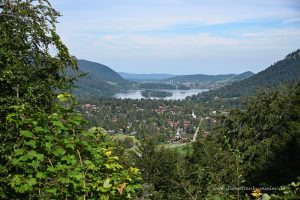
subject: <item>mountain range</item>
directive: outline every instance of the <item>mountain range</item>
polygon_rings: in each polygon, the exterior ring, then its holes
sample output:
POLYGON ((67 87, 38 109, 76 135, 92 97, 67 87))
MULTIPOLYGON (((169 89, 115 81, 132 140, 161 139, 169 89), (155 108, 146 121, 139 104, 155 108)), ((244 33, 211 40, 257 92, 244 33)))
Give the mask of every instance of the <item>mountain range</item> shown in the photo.
POLYGON ((183 84, 188 82, 205 83, 221 83, 224 87, 199 94, 195 97, 198 99, 211 99, 216 97, 223 98, 231 98, 254 94, 259 87, 271 87, 279 85, 281 83, 291 82, 300 80, 300 49, 294 52, 289 54, 283 59, 277 62, 266 69, 256 74, 251 72, 247 72, 240 74, 210 75, 199 74, 193 75, 183 75, 177 76, 169 74, 141 74, 119 73, 104 65, 98 63, 85 60, 78 60, 78 67, 80 72, 86 74, 86 76, 79 78, 76 84, 78 86, 74 92, 79 96, 85 97, 86 96, 111 96, 120 90, 137 89, 141 89, 143 84, 134 82, 133 80, 145 80, 151 83, 151 80, 157 84, 172 84, 176 83, 183 84))
MULTIPOLYGON (((77 87, 74 92, 80 97, 93 96, 101 96, 99 97, 112 96, 117 92, 121 90, 134 89, 145 89, 146 83, 138 83, 143 81, 148 82, 156 82, 151 85, 152 89, 156 87, 156 89, 167 88, 176 88, 175 86, 167 83, 172 80, 178 80, 204 82, 228 81, 236 78, 238 80, 247 76, 254 75, 250 71, 239 75, 235 74, 221 75, 189 75, 177 76, 169 74, 138 74, 122 73, 118 73, 109 67, 102 64, 86 60, 79 59, 78 62, 78 68, 81 73, 86 75, 81 77, 80 77, 76 84, 77 87)), ((149 89, 148 86, 146 88, 149 89)))
POLYGON ((121 77, 127 80, 141 82, 149 82, 153 81, 164 82, 175 82, 179 83, 192 82, 204 82, 233 81, 238 81, 247 78, 255 74, 249 71, 241 74, 235 74, 215 75, 196 74, 194 75, 182 75, 162 74, 136 74, 132 73, 118 72, 121 77))

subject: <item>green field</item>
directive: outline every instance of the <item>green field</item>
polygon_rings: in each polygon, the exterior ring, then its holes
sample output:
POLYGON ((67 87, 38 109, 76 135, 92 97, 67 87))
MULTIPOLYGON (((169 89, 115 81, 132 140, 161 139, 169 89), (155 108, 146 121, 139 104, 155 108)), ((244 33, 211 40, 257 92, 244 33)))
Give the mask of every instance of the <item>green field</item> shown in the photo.
POLYGON ((189 143, 185 143, 181 144, 182 143, 178 144, 162 144, 157 146, 160 147, 172 149, 174 149, 181 154, 183 154, 187 153, 187 148, 191 147, 191 144, 189 143))

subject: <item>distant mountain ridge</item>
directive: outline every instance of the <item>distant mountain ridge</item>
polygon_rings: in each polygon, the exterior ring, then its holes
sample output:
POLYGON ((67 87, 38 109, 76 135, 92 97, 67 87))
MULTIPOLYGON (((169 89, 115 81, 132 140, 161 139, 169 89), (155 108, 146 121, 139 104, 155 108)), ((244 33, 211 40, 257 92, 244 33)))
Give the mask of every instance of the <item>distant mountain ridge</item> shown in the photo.
POLYGON ((199 74, 189 75, 182 75, 173 77, 166 79, 163 80, 163 82, 171 82, 169 81, 178 82, 220 82, 238 81, 249 77, 254 75, 254 73, 248 71, 241 74, 230 74, 212 75, 199 74))
POLYGON ((211 75, 199 74, 195 74, 193 75, 182 75, 166 79, 163 81, 174 81, 181 82, 196 81, 200 82, 213 81, 218 81, 228 79, 230 79, 238 75, 234 74, 218 75, 211 75))
POLYGON ((253 72, 249 71, 242 73, 238 75, 233 78, 232 77, 232 81, 238 81, 249 78, 254 75, 255 75, 253 72))
POLYGON ((161 80, 173 77, 177 76, 176 75, 166 74, 140 74, 130 73, 122 72, 118 72, 121 77, 128 80, 137 81, 154 81, 161 80))
POLYGON ((80 59, 82 60, 78 60, 78 67, 80 72, 88 74, 86 76, 80 77, 76 84, 77 88, 75 89, 75 93, 81 96, 111 96, 113 95, 122 89, 124 90, 133 89, 140 89, 141 85, 122 78, 126 75, 128 80, 130 76, 133 81, 135 77, 135 79, 152 81, 158 83, 167 83, 171 81, 178 82, 182 82, 182 83, 191 81, 200 82, 204 82, 221 83, 221 85, 228 84, 235 82, 240 81, 249 77, 253 76, 254 73, 250 72, 246 72, 241 74, 210 75, 201 74, 189 75, 185 75, 177 76, 169 74, 138 74, 122 73, 118 73, 109 67, 102 64, 80 59))
POLYGON ((224 87, 199 94, 198 97, 201 98, 208 99, 216 97, 225 98, 230 98, 251 95, 255 93, 258 88, 262 88, 271 87, 277 86, 282 83, 287 83, 296 81, 300 81, 300 50, 298 50, 289 54, 283 59, 277 62, 266 69, 252 76, 251 77, 224 87))

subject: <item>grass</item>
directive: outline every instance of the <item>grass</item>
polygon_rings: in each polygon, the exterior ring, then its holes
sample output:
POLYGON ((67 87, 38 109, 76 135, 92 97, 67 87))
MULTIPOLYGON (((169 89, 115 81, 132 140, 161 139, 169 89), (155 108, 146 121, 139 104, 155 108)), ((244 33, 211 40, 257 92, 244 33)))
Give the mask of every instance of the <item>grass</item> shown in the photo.
POLYGON ((182 154, 186 154, 187 152, 187 148, 191 147, 191 144, 190 143, 186 143, 182 144, 180 143, 178 144, 162 144, 158 146, 161 147, 162 147, 170 149, 175 149, 178 153, 182 154))

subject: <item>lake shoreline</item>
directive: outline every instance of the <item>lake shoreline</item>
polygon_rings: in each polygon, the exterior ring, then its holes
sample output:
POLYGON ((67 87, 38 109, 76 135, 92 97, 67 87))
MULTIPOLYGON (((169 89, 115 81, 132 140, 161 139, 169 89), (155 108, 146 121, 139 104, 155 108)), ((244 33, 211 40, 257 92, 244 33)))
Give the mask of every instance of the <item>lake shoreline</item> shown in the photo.
POLYGON ((168 92, 172 93, 172 96, 168 97, 161 98, 157 97, 152 97, 146 98, 142 96, 142 92, 145 90, 129 90, 125 92, 120 92, 114 95, 113 97, 119 99, 150 99, 169 100, 184 100, 186 97, 198 94, 209 90, 207 89, 199 89, 181 90, 162 90, 158 89, 158 91, 161 91, 168 92))

